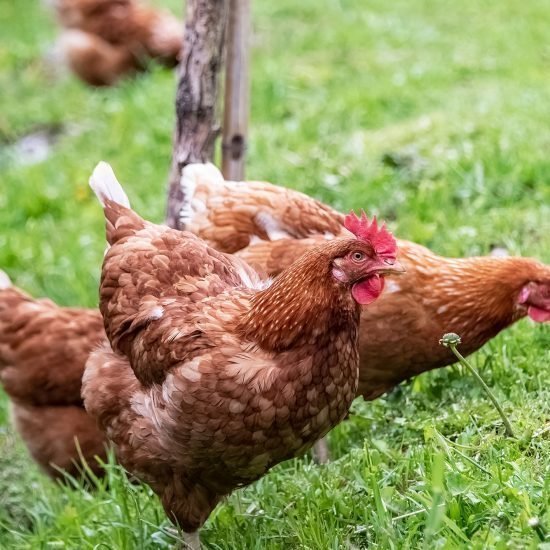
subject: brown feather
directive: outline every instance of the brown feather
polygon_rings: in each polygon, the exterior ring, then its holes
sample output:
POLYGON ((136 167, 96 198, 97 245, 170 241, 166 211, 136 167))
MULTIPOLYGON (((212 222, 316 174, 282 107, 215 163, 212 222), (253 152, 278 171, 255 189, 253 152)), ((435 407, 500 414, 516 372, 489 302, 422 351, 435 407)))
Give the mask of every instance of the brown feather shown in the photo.
POLYGON ((192 165, 184 169, 182 180, 195 189, 190 199, 192 214, 191 218, 186 225, 186 229, 198 235, 220 251, 234 253, 251 243, 251 239, 271 240, 275 238, 288 237, 299 239, 308 237, 315 234, 325 236, 351 236, 343 227, 343 216, 329 207, 298 192, 262 182, 226 182, 214 166, 208 165, 205 170, 201 165, 192 165))

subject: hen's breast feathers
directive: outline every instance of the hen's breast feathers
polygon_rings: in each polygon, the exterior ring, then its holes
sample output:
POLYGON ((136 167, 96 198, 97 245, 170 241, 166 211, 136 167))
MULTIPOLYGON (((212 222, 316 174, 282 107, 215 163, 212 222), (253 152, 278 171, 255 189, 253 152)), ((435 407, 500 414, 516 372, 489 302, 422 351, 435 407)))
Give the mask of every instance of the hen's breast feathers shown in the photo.
POLYGON ((238 467, 236 475, 248 476, 248 481, 263 473, 273 464, 301 452, 343 418, 355 394, 357 377, 347 370, 350 357, 343 357, 342 366, 329 356, 339 359, 336 347, 342 344, 347 351, 349 335, 332 335, 333 343, 317 352, 312 346, 297 353, 287 352, 275 357, 258 349, 247 351, 246 344, 221 333, 212 333, 208 336, 210 347, 204 347, 191 359, 186 360, 170 371, 160 387, 156 385, 145 389, 142 398, 134 401, 140 414, 150 419, 167 446, 177 444, 175 451, 184 451, 199 458, 212 452, 233 468, 238 467), (314 366, 322 363, 319 353, 327 354, 326 370, 322 372, 314 366), (150 408, 162 401, 165 407, 150 408), (255 466, 249 463, 254 456, 255 466), (204 442, 210 441, 206 449, 204 442))

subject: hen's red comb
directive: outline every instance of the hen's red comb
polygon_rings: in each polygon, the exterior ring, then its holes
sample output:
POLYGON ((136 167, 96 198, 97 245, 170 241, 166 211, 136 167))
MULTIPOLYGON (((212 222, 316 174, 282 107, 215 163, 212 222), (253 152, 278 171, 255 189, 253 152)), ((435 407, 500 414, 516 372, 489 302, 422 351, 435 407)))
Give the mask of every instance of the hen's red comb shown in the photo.
POLYGON ((375 216, 370 223, 365 212, 361 209, 361 217, 358 217, 353 210, 345 217, 344 224, 345 228, 351 232, 359 239, 367 241, 371 243, 377 255, 382 257, 395 259, 397 254, 397 244, 393 235, 389 232, 384 223, 379 227, 375 216))

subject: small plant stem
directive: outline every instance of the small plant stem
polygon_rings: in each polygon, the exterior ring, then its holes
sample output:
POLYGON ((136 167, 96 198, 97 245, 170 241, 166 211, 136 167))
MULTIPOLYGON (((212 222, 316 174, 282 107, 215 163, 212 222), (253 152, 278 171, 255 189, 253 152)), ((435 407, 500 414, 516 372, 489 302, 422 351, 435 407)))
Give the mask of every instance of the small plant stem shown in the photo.
POLYGON ((505 428, 506 435, 515 439, 515 436, 510 423, 507 417, 493 393, 480 375, 473 367, 461 354, 456 348, 455 343, 450 343, 449 346, 452 351, 458 359, 460 363, 468 369, 480 384, 492 402, 502 418, 505 428))
POLYGON ((547 539, 545 530, 540 521, 539 518, 535 517, 530 519, 528 523, 531 528, 535 531, 540 541, 544 543, 547 539))

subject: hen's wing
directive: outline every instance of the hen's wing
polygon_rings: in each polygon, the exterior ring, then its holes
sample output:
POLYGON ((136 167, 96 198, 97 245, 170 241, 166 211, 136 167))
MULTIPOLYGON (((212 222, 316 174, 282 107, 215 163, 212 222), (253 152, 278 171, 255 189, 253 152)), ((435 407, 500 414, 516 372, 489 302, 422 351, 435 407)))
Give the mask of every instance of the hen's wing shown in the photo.
POLYGON ((163 378, 165 370, 184 359, 192 349, 206 344, 200 339, 199 322, 189 320, 195 312, 201 309, 200 303, 214 298, 230 289, 260 288, 261 284, 256 273, 238 258, 232 258, 209 247, 202 241, 190 233, 182 233, 166 228, 149 226, 146 230, 126 240, 122 246, 114 246, 106 255, 100 292, 101 310, 105 320, 106 330, 114 349, 127 355, 138 378, 144 383, 163 378))
POLYGON ((331 208, 299 192, 263 182, 237 182, 225 181, 221 173, 211 164, 193 164, 185 167, 182 174, 181 185, 185 200, 181 215, 181 220, 186 228, 199 236, 217 249, 229 253, 233 253, 259 240, 272 241, 287 238, 300 239, 318 235, 325 238, 350 235, 343 228, 343 216, 331 208))
POLYGON ((194 235, 146 222, 126 206, 128 200, 110 168, 104 163, 97 166, 91 179, 91 184, 104 206, 107 226, 107 239, 111 246, 104 259, 100 289, 100 308, 104 319, 107 335, 115 351, 119 351, 128 357, 136 375, 144 384, 163 379, 166 369, 184 360, 190 349, 196 348, 198 321, 188 321, 190 316, 200 311, 204 301, 210 300, 227 291, 263 288, 263 284, 256 273, 241 259, 216 251, 194 235))

